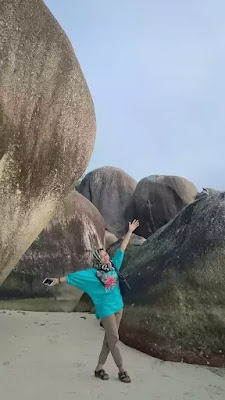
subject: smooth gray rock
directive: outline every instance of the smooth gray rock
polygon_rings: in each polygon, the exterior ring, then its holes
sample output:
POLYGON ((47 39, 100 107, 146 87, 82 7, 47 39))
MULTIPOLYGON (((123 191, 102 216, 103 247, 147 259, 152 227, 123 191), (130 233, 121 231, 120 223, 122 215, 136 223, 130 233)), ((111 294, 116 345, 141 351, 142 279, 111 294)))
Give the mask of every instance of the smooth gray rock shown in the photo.
POLYGON ((82 181, 79 187, 79 192, 91 201, 99 211, 105 220, 106 229, 117 237, 121 237, 128 230, 128 222, 132 217, 131 206, 132 196, 136 187, 136 181, 122 170, 112 167, 102 167, 87 174, 82 181))
POLYGON ((173 176, 157 175, 153 175, 143 179, 139 182, 133 195, 133 216, 140 221, 140 225, 136 232, 137 234, 146 238, 148 237, 172 219, 186 206, 194 201, 197 193, 196 187, 190 182, 184 178, 173 176))

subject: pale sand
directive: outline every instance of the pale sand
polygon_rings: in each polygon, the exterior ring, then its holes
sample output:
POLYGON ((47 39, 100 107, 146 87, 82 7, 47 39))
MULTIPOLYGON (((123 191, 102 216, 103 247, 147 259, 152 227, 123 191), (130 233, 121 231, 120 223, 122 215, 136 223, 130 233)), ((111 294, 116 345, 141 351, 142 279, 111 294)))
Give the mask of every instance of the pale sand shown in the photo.
POLYGON ((93 373, 103 337, 103 330, 99 328, 99 323, 92 315, 69 313, 42 313, 28 312, 24 313, 13 311, 0 311, 0 391, 2 400, 68 400, 73 399, 86 400, 90 399, 119 400, 190 400, 225 399, 225 375, 224 370, 201 367, 177 363, 163 362, 120 344, 127 368, 133 380, 129 386, 117 380, 117 372, 110 355, 106 368, 111 377, 110 381, 104 382, 94 377, 93 373), (87 319, 81 319, 82 315, 87 319))

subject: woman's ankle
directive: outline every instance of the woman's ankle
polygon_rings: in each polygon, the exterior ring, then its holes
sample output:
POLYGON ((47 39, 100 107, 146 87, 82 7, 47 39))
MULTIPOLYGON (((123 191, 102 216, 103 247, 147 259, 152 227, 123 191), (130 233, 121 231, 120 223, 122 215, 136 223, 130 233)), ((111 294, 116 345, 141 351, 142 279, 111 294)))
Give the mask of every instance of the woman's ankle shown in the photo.
POLYGON ((99 370, 103 369, 103 365, 102 364, 98 364, 95 370, 96 371, 101 371, 99 370))

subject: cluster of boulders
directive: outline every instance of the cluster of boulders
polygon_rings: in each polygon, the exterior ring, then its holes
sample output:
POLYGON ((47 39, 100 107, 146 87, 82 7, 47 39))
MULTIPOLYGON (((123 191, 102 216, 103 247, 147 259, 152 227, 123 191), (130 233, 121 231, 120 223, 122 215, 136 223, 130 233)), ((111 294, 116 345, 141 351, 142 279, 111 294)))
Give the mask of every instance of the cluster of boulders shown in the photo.
MULTIPOLYGON (((132 289, 125 297, 125 311, 121 326, 121 337, 127 344, 163 359, 192 362, 214 366, 225 366, 225 256, 225 194, 205 187, 200 194, 192 183, 181 177, 152 175, 142 179, 139 183, 120 169, 112 167, 103 167, 88 173, 78 185, 78 180, 83 174, 91 156, 95 135, 95 119, 93 103, 83 75, 70 43, 42 0, 24 1, 2 0, 0 4, 0 36, 1 50, 0 91, 0 259, 0 298, 35 297, 73 298, 74 294, 64 285, 48 288, 41 283, 46 276, 55 277, 92 266, 94 249, 105 247, 111 256, 120 245, 127 230, 129 220, 140 219, 140 228, 133 234, 127 250, 122 267, 132 289)), ((75 309, 81 311, 93 311, 93 305, 85 294, 75 309)))
MULTIPOLYGON (((79 185, 79 193, 74 190, 64 198, 51 220, 38 236, 0 288, 0 297, 7 297, 18 296, 22 297, 45 296, 63 297, 68 289, 50 289, 41 283, 45 276, 61 276, 73 271, 90 267, 92 263, 92 255, 95 249, 103 247, 107 249, 111 257, 120 245, 128 227, 128 222, 135 218, 139 218, 144 227, 153 221, 160 221, 160 208, 153 207, 148 220, 143 204, 153 203, 157 191, 157 202, 164 202, 165 218, 161 220, 161 226, 179 211, 175 207, 175 200, 182 197, 182 208, 187 203, 193 201, 197 191, 191 183, 181 178, 163 176, 143 179, 137 186, 136 181, 120 169, 112 167, 104 167, 88 173, 79 185), (164 197, 166 192, 170 193, 173 185, 173 196, 164 197), (142 196, 139 209, 137 199, 142 196), (160 182, 155 187, 155 180, 160 182), (172 213, 167 212, 171 207, 172 213), (143 209, 143 216, 140 214, 143 209)), ((124 265, 126 265, 136 249, 144 243, 146 239, 138 234, 133 234, 124 259, 124 265)))
MULTIPOLYGON (((152 207, 151 217, 154 222, 155 233, 149 234, 147 240, 134 234, 127 250, 123 265, 123 271, 129 282, 131 289, 124 298, 125 308, 120 330, 121 338, 125 343, 147 353, 166 360, 182 361, 213 366, 225 366, 225 319, 224 314, 225 294, 225 194, 211 189, 204 189, 198 194, 193 185, 184 179, 171 177, 149 177, 140 182, 131 197, 129 204, 133 207, 133 202, 138 196, 138 187, 145 186, 145 192, 151 199, 151 205, 159 203, 164 206, 162 210, 168 211, 171 202, 171 209, 174 213, 173 217, 168 221, 170 214, 165 212, 166 220, 157 226, 156 221, 160 221, 161 214, 157 215, 157 208, 152 207), (168 188, 168 192, 161 188, 163 180, 168 188), (159 198, 161 192, 165 198, 159 198), (164 193, 170 193, 167 198, 164 193), (157 197, 157 202, 152 201, 157 197)), ((88 296, 84 294, 74 310, 94 312, 94 307, 88 296)), ((113 243, 114 238, 108 232, 106 236, 109 244, 108 251, 111 256, 120 245, 122 237, 113 243)), ((137 217, 134 211, 133 217, 137 217)))
MULTIPOLYGON (((140 220, 140 227, 132 237, 124 258, 123 267, 129 263, 129 259, 135 254, 137 247, 141 246, 149 236, 173 218, 187 205, 193 202, 198 191, 192 183, 183 178, 166 176, 152 176, 143 179, 138 183, 123 171, 117 168, 109 167, 102 167, 87 174, 81 183, 78 189, 81 194, 86 197, 97 207, 104 219, 106 228, 106 248, 111 257, 119 247, 126 232, 128 227, 128 222, 135 218, 140 220), (154 225, 154 229, 149 229, 149 227, 154 225)), ((74 310, 79 311, 89 311, 93 310, 93 304, 85 293, 74 310)))
POLYGON ((111 167, 103 167, 88 173, 82 181, 79 187, 79 192, 94 204, 104 218, 107 231, 114 234, 118 238, 124 235, 127 229, 128 221, 134 218, 139 219, 140 225, 136 233, 140 236, 147 238, 177 215, 183 208, 194 201, 197 194, 197 190, 194 184, 183 178, 174 176, 152 175, 143 179, 138 183, 132 178, 120 169, 111 167))

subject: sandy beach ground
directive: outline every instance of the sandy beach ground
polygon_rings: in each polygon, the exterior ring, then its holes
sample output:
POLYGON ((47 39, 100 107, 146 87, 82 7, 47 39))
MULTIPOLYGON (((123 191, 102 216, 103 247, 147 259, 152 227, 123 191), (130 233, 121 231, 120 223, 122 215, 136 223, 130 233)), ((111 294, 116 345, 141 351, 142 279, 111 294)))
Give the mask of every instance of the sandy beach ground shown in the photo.
POLYGON ((110 381, 104 382, 94 377, 93 372, 103 339, 103 332, 94 316, 89 314, 6 311, 0 310, 0 387, 1 399, 8 400, 68 400, 72 399, 87 400, 116 400, 191 400, 225 399, 225 371, 221 369, 202 367, 177 363, 163 362, 129 348, 121 343, 121 348, 127 368, 133 380, 129 386, 117 380, 117 371, 110 356, 105 369, 110 375, 110 381))

